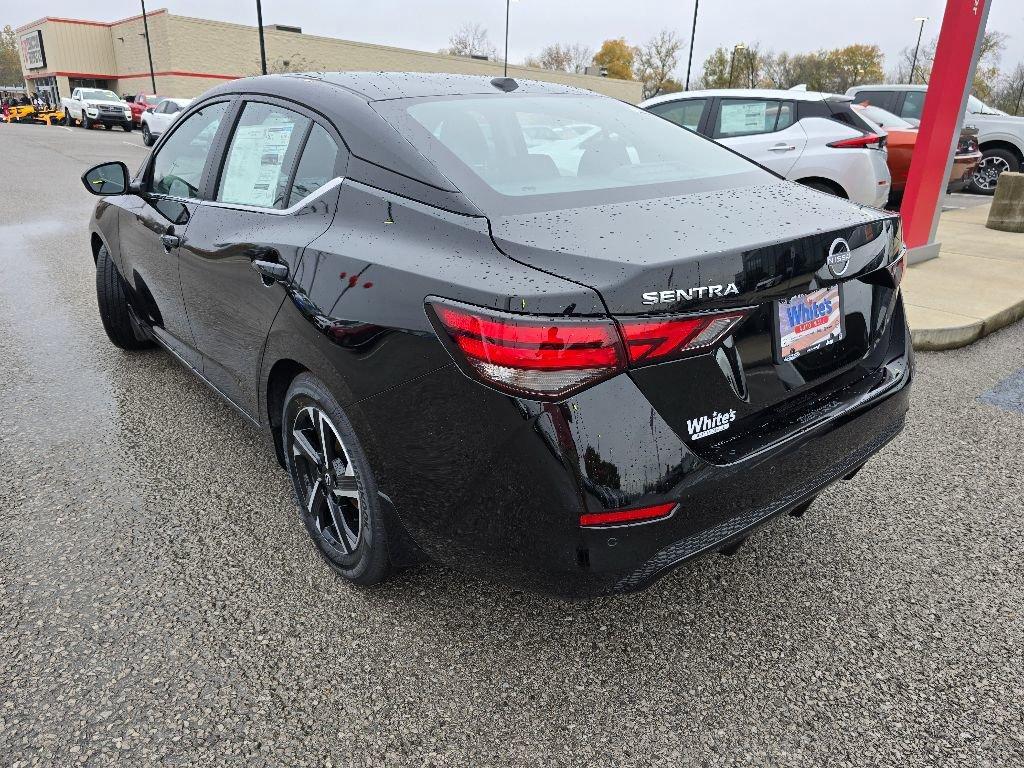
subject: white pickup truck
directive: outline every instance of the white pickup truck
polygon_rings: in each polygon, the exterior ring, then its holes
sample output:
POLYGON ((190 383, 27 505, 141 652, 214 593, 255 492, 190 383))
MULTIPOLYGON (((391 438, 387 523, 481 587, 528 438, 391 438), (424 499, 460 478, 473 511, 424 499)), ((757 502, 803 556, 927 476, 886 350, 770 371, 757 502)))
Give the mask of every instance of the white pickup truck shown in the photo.
POLYGON ((65 116, 65 125, 70 126, 78 124, 87 129, 95 125, 103 125, 108 131, 115 125, 122 127, 126 132, 132 130, 133 125, 130 106, 113 92, 108 90, 91 88, 75 88, 70 98, 62 98, 61 103, 65 116))

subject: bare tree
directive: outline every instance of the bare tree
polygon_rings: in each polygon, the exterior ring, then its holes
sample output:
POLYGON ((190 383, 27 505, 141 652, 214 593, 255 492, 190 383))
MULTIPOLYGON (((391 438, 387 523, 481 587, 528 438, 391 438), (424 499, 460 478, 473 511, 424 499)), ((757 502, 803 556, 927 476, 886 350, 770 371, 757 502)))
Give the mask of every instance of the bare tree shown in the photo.
POLYGON ((674 31, 664 29, 646 44, 637 49, 634 64, 634 78, 643 83, 643 98, 648 98, 666 91, 665 87, 677 65, 683 44, 674 31))
POLYGON ((580 72, 591 63, 593 56, 591 49, 584 45, 577 43, 566 45, 556 43, 545 47, 538 54, 529 56, 524 62, 526 66, 569 72, 580 72))
POLYGON ((580 43, 574 43, 566 48, 569 59, 571 71, 578 73, 582 72, 593 63, 593 51, 590 47, 580 43))
POLYGON ((478 23, 473 24, 465 23, 449 38, 449 47, 439 50, 443 54, 463 56, 486 56, 493 59, 497 59, 497 48, 490 42, 486 28, 478 23))

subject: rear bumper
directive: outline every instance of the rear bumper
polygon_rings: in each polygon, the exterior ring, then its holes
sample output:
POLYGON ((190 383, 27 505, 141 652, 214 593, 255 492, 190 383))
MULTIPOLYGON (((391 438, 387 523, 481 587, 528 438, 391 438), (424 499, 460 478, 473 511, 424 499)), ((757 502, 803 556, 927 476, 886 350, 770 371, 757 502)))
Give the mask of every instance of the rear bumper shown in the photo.
POLYGON ((854 472, 903 428, 913 370, 910 336, 901 310, 893 319, 883 366, 804 412, 793 414, 792 430, 732 463, 714 463, 694 453, 677 433, 665 423, 628 374, 612 378, 560 404, 543 404, 502 395, 470 380, 452 365, 353 405, 350 413, 377 469, 379 487, 392 503, 407 533, 427 555, 460 569, 537 590, 577 597, 640 590, 679 564, 747 535, 752 529, 816 496, 824 487, 854 472), (668 519, 619 527, 580 528, 581 513, 650 505, 677 500, 679 509, 668 519))

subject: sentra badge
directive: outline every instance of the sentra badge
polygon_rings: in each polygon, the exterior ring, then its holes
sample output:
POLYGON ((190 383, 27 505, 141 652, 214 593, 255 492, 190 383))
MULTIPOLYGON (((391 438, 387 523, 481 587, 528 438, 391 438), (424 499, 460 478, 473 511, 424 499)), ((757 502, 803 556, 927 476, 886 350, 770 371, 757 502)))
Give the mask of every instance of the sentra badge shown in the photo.
POLYGON ((716 285, 697 286, 687 289, 680 289, 646 292, 642 294, 643 304, 648 305, 663 303, 672 303, 682 300, 690 301, 696 299, 719 297, 738 294, 738 288, 734 282, 727 285, 715 284, 716 285))

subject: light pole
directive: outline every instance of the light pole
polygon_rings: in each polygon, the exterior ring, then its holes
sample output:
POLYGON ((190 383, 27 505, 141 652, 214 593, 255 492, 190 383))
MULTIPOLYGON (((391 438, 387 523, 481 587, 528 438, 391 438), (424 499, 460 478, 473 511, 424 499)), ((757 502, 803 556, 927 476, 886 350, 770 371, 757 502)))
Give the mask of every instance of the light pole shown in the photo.
POLYGON ((260 48, 261 68, 262 75, 267 75, 267 68, 265 44, 263 22, 261 0, 256 0, 256 4, 258 28, 258 32, 260 48))
POLYGON ((504 64, 503 76, 507 78, 508 56, 508 48, 509 28, 510 10, 511 0, 506 0, 506 16, 505 35, 504 58, 503 64, 504 64))
POLYGON ((912 84, 916 68, 916 64, 921 40, 923 32, 924 23, 929 20, 929 17, 915 17, 914 21, 919 22, 919 32, 913 55, 911 73, 907 84, 912 84))
POLYGON ((685 85, 684 90, 688 90, 689 88, 691 71, 696 28, 699 5, 699 0, 695 0, 694 7, 693 21, 691 33, 691 39, 685 85))
POLYGON ((737 50, 743 50, 747 47, 742 42, 735 45, 731 52, 730 59, 729 70, 728 87, 732 89, 733 83, 733 68, 735 57, 737 50))
POLYGON ((151 46, 148 31, 148 24, 145 6, 145 1, 141 0, 142 16, 144 27, 144 36, 146 40, 147 53, 151 80, 152 91, 155 96, 157 92, 155 81, 155 75, 152 57, 151 46))

